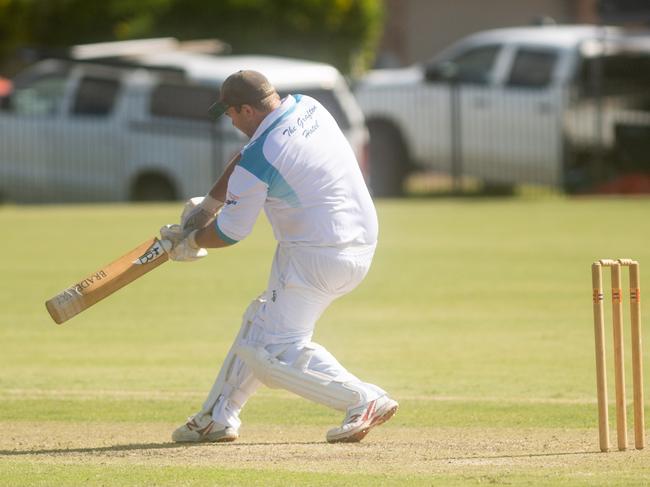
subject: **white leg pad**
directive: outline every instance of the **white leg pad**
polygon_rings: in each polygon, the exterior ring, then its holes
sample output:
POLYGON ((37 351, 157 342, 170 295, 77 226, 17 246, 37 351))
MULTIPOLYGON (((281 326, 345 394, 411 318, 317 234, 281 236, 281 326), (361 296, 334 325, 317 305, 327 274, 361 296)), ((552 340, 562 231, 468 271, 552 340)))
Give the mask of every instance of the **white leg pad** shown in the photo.
POLYGON ((237 349, 236 353, 249 367, 257 379, 268 387, 285 389, 309 400, 339 410, 344 411, 365 401, 365 394, 355 385, 348 382, 337 381, 325 374, 307 368, 313 350, 308 347, 304 348, 292 365, 285 363, 261 347, 255 347, 248 345, 242 345, 237 349))
POLYGON ((247 340, 251 325, 260 307, 266 301, 261 296, 251 302, 243 315, 241 327, 232 347, 225 358, 219 373, 214 383, 202 408, 203 413, 210 414, 215 406, 222 398, 224 392, 231 392, 232 387, 227 387, 233 376, 233 369, 236 365, 236 351, 241 342, 247 340))

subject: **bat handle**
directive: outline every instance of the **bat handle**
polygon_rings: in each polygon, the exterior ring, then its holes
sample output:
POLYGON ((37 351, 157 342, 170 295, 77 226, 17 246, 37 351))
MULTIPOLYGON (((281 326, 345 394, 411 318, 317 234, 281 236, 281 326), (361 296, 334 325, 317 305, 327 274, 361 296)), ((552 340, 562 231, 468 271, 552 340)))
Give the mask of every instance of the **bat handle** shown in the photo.
POLYGON ((168 255, 171 250, 173 246, 172 242, 170 240, 166 239, 158 239, 164 251, 165 251, 168 255))

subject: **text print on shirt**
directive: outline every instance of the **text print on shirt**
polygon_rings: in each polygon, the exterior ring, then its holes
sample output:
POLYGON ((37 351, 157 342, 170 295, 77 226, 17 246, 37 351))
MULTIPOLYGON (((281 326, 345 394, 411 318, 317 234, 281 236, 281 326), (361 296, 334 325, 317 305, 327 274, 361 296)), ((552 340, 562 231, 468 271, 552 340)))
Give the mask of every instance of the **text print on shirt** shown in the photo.
MULTIPOLYGON (((307 138, 316 131, 319 127, 318 120, 314 121, 310 126, 311 119, 312 119, 317 108, 317 106, 313 105, 305 111, 303 115, 298 117, 296 121, 297 126, 302 130, 301 136, 307 138)), ((291 125, 283 131, 283 135, 291 136, 299 130, 295 125, 291 125)))

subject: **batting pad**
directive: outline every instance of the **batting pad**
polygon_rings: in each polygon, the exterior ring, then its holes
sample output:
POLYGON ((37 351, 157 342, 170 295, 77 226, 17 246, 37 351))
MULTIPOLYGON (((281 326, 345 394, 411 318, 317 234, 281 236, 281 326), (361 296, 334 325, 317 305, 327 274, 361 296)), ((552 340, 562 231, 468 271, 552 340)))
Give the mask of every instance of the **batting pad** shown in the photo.
POLYGON ((361 403, 365 396, 360 389, 349 383, 340 382, 325 374, 307 368, 313 350, 306 346, 292 365, 287 364, 269 353, 263 348, 243 345, 238 348, 236 353, 249 367, 257 379, 268 387, 285 389, 307 399, 341 411, 344 411, 361 403))
MULTIPOLYGON (((233 345, 229 351, 214 383, 202 408, 202 413, 211 414, 216 405, 224 398, 224 389, 234 381, 236 382, 238 378, 233 378, 233 369, 236 366, 237 350, 238 345, 248 339, 252 323, 260 307, 265 302, 261 296, 251 302, 244 313, 241 326, 233 345)), ((237 384, 234 386, 228 386, 229 390, 236 389, 237 384)))

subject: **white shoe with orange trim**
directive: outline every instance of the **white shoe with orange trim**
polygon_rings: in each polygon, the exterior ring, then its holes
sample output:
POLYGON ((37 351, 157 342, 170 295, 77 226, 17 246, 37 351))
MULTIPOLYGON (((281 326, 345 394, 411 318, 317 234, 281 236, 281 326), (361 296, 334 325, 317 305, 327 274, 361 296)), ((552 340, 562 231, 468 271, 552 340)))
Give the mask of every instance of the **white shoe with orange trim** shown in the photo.
POLYGON ((389 420, 397 411, 399 406, 397 402, 385 395, 383 395, 378 398, 363 405, 358 407, 349 409, 341 426, 328 431, 327 436, 327 442, 331 443, 354 442, 358 442, 362 440, 372 428, 381 424, 389 420))
POLYGON ((173 442, 229 442, 238 439, 238 432, 232 427, 226 427, 215 422, 209 414, 199 413, 187 419, 186 423, 175 430, 172 435, 173 442))

